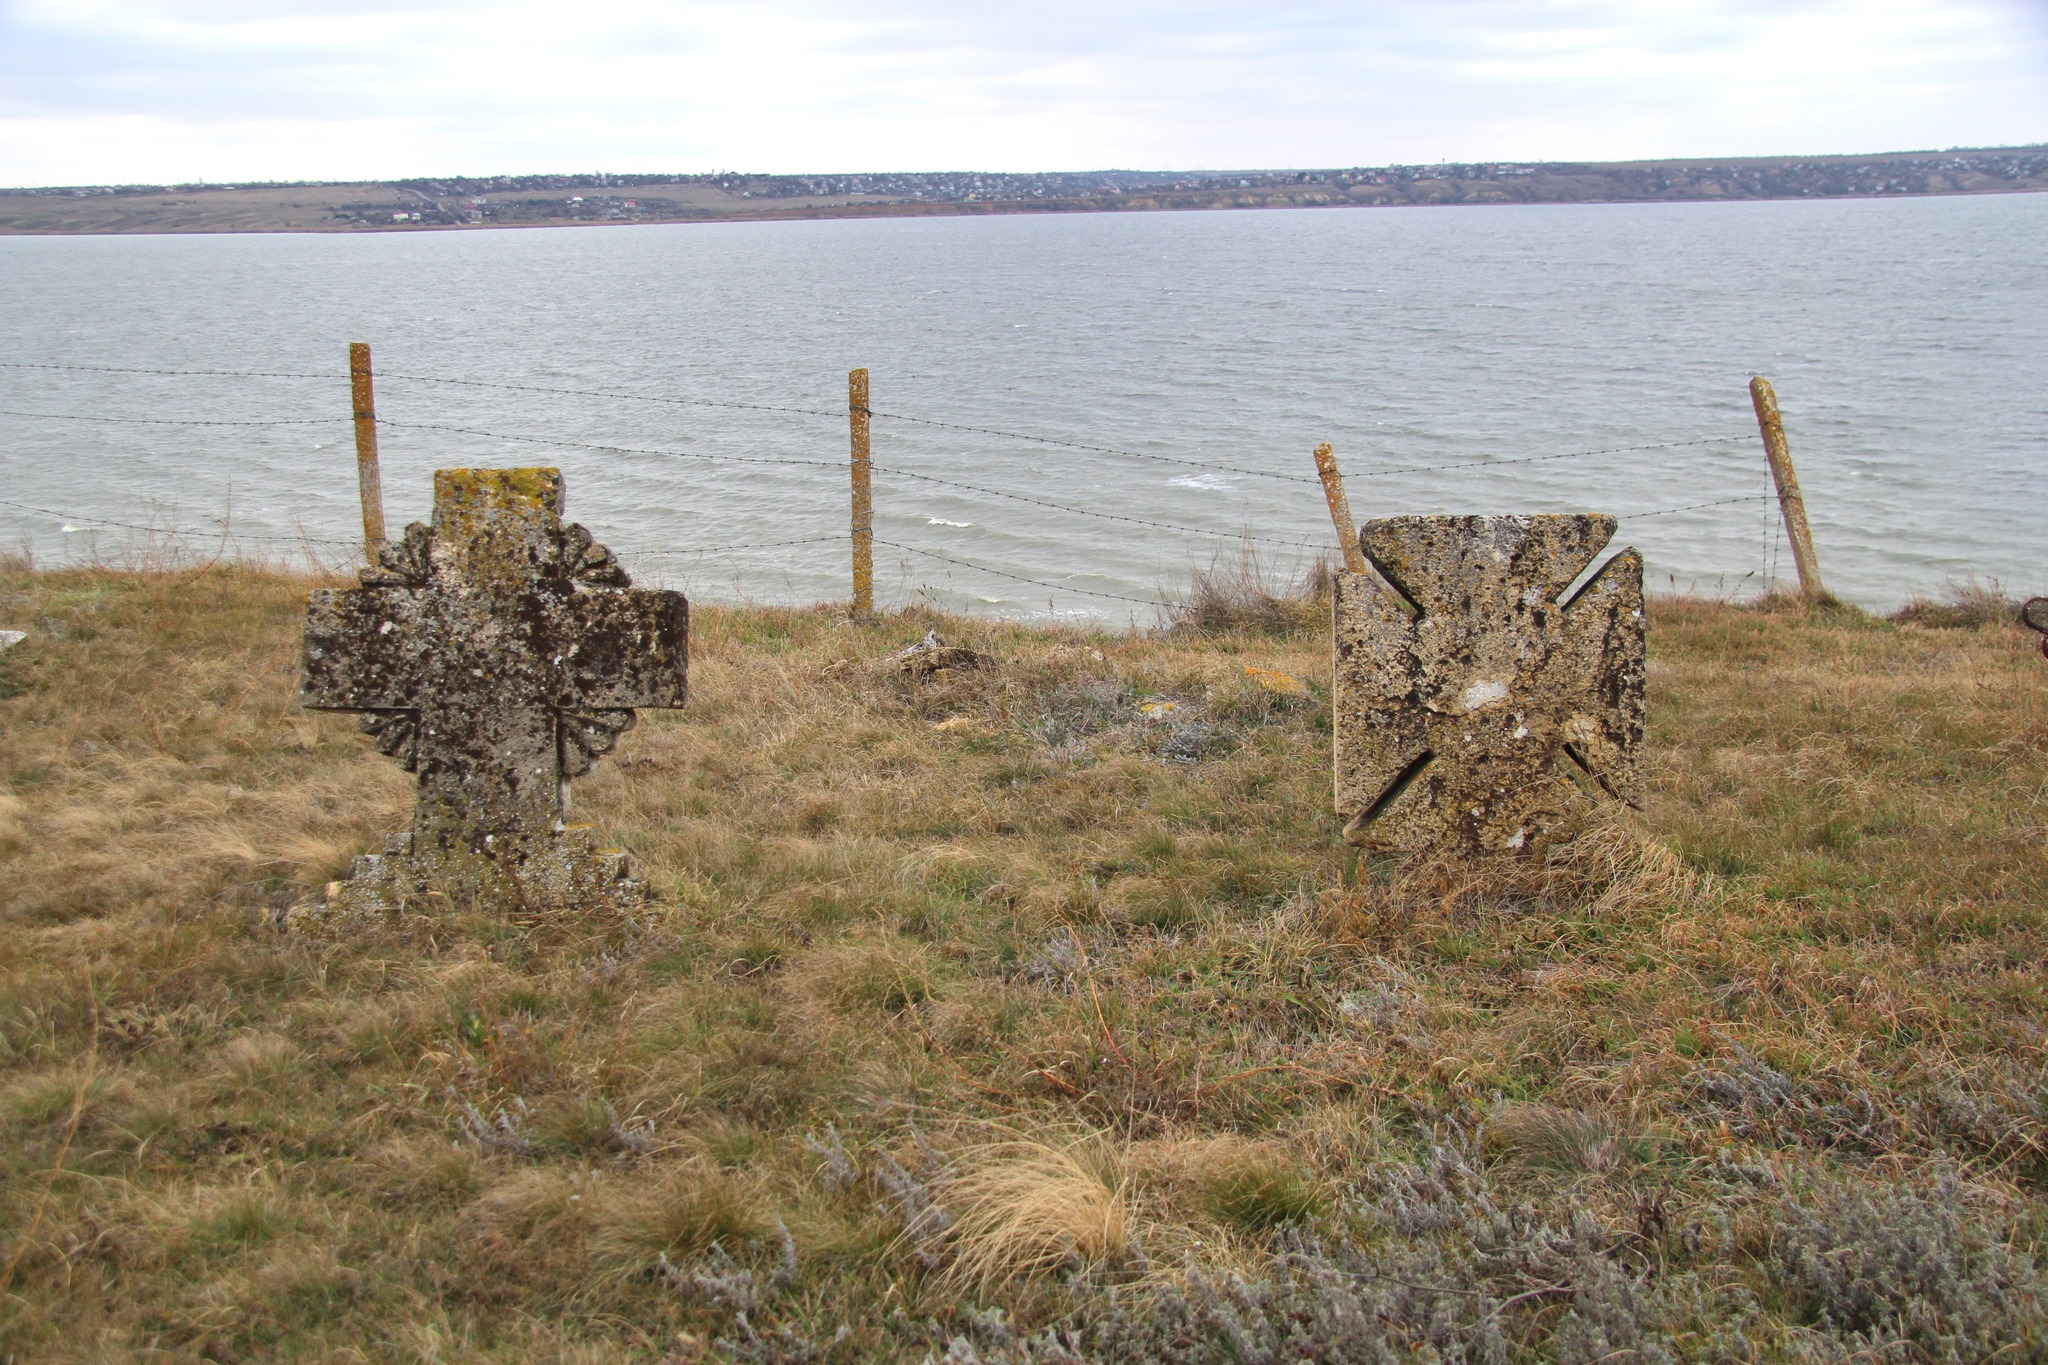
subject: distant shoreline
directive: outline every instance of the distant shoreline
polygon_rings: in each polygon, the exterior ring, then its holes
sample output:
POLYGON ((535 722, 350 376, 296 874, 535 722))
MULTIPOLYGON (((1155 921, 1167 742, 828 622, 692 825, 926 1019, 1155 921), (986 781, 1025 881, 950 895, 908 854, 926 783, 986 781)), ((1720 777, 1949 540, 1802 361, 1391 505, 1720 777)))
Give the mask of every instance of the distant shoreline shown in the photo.
POLYGON ((1807 158, 1755 158, 1616 163, 1490 163, 1321 170, 1165 173, 1126 171, 1016 175, 959 172, 815 177, 737 175, 674 176, 606 174, 469 177, 381 182, 155 186, 85 186, 0 190, 0 235, 169 235, 294 232, 410 232, 525 227, 1340 207, 1411 207, 1493 204, 1620 204, 1945 197, 2048 191, 2048 146, 1807 158))

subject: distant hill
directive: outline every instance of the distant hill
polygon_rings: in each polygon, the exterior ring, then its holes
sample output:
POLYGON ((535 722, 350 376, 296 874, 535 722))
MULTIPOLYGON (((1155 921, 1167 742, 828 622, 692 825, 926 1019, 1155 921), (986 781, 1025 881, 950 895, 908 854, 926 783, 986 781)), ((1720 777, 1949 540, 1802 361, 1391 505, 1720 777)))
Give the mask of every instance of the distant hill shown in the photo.
POLYGON ((1169 172, 1114 171, 1029 174, 950 172, 818 176, 617 174, 527 175, 398 180, 379 183, 272 183, 232 185, 82 186, 0 189, 0 234, 55 234, 412 230, 616 222, 732 221, 753 219, 1441 204, 1643 202, 1974 194, 2048 190, 2048 145, 1847 156, 1750 158, 1599 163, 1483 163, 1336 169, 1169 172))

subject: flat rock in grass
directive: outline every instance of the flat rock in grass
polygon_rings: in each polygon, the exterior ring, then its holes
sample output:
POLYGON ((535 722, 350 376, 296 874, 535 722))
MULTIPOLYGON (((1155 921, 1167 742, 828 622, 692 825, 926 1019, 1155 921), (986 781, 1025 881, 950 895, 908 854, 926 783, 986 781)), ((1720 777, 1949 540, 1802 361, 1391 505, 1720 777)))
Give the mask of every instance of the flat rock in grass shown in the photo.
POLYGON ((351 878, 330 887, 330 909, 382 910, 439 896, 511 914, 641 896, 623 852, 598 847, 586 828, 568 824, 571 778, 589 770, 635 722, 635 707, 681 707, 687 692, 688 605, 680 593, 632 589, 621 566, 583 527, 562 524, 563 485, 557 469, 437 470, 432 525, 414 523, 360 575, 361 587, 311 594, 306 622, 301 702, 309 708, 356 711, 377 748, 419 776, 413 828, 390 837, 383 854, 357 858, 351 878))
POLYGON ((1613 536, 1614 519, 1595 515, 1401 517, 1369 522, 1361 529, 1360 546, 1380 576, 1338 573, 1333 606, 1335 797, 1348 842, 1367 850, 1473 856, 1535 854, 1570 832, 1601 801, 1639 802, 1637 751, 1645 724, 1642 559, 1633 549, 1613 555, 1576 595, 1566 592, 1613 536))
POLYGON ((964 647, 946 645, 933 629, 918 643, 887 657, 886 662, 900 672, 914 679, 922 679, 947 669, 979 669, 995 667, 996 660, 992 657, 964 647))
POLYGON ((0 650, 4 650, 22 642, 26 637, 26 632, 17 630, 8 630, 0 629, 0 650))

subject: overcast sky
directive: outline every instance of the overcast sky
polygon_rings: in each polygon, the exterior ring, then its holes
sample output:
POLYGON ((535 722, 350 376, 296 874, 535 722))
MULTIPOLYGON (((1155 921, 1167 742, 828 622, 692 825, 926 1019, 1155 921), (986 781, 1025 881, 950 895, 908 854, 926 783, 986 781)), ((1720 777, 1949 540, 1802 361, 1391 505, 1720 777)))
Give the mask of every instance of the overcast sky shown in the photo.
POLYGON ((1386 0, 1346 4, 1307 0, 1068 0, 695 3, 690 0, 0 0, 0 184, 219 181, 579 170, 824 172, 873 170, 1312 167, 1413 162, 1848 152, 2048 141, 2048 0, 1386 0))

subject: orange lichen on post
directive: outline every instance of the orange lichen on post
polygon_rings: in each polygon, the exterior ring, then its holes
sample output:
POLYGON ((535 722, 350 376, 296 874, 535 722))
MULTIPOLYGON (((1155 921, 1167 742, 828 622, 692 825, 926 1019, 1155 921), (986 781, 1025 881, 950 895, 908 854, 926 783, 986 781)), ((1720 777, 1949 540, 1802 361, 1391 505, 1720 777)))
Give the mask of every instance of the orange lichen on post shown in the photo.
POLYGON ((352 408, 358 464, 359 487, 363 521, 366 557, 373 563, 387 538, 383 511, 370 352, 368 343, 356 342, 349 345, 352 408))
POLYGON ((869 378, 867 368, 857 368, 849 372, 849 407, 852 489, 853 614, 856 619, 869 619, 873 613, 873 546, 870 435, 869 378))
POLYGON ((1822 584, 1801 489, 1793 466, 1774 389, 1769 380, 1759 375, 1750 380, 1750 391, 1800 581, 1802 596, 1810 602, 1827 600, 1829 596, 1822 584))
POLYGON ((1325 442, 1315 448, 1314 457, 1325 493, 1333 523, 1337 531, 1347 570, 1356 574, 1368 573, 1368 567, 1359 545, 1359 526, 1353 519, 1331 444, 1325 442))

